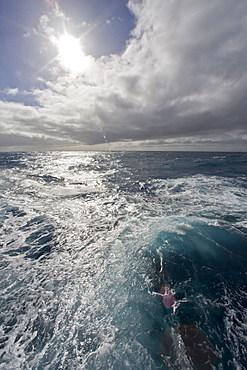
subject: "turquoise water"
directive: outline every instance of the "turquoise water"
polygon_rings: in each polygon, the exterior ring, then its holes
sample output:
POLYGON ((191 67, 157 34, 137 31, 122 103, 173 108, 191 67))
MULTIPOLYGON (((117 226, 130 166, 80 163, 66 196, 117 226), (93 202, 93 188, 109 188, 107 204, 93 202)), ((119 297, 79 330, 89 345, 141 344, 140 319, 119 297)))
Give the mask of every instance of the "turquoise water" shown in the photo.
POLYGON ((241 369, 247 365, 246 347, 246 268, 247 224, 246 171, 247 155, 243 153, 167 153, 150 152, 96 153, 2 153, 0 157, 1 179, 0 241, 1 245, 0 294, 0 369, 241 369), (171 285, 177 300, 176 313, 166 312, 157 293, 166 281, 171 285))

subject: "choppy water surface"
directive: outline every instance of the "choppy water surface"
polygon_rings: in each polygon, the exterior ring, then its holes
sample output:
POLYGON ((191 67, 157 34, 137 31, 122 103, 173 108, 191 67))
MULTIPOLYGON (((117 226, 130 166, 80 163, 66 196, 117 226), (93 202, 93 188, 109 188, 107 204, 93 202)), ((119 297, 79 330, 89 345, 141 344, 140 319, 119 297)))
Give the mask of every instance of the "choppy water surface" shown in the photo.
POLYGON ((247 154, 183 153, 139 153, 1 153, 0 158, 1 179, 0 207, 0 306, 0 369, 243 369, 247 367, 246 344, 246 282, 247 215, 246 180, 247 154), (176 313, 166 313, 159 296, 154 295, 166 281, 170 283, 178 301, 176 313))

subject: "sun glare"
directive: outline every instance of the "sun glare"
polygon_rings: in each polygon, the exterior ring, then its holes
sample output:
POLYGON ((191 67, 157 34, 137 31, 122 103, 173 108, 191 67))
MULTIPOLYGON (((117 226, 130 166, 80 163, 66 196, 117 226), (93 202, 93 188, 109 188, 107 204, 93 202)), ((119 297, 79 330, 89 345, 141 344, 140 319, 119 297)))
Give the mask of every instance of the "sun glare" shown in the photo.
POLYGON ((68 34, 64 34, 56 40, 56 44, 58 48, 59 53, 58 58, 63 66, 72 72, 76 73, 80 73, 84 71, 88 64, 88 57, 86 57, 82 49, 80 44, 80 40, 68 34))

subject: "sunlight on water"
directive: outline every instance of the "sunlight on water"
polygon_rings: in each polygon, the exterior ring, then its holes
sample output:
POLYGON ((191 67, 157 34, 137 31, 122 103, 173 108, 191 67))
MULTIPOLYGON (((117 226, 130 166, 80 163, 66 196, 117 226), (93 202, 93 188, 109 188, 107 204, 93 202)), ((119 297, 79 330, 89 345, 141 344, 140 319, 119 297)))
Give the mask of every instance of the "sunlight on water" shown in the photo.
MULTIPOLYGON (((1 154, 1 246, 0 275, 1 285, 0 369, 163 369, 190 369, 194 368, 207 369, 240 369, 246 364, 245 339, 246 335, 244 303, 246 299, 246 192, 246 180, 241 171, 235 176, 217 174, 214 166, 210 176, 210 162, 226 160, 213 155, 192 161, 187 158, 188 167, 186 175, 182 156, 180 160, 181 168, 174 154, 136 153, 67 153, 13 154, 1 154), (167 280, 172 285, 178 304, 175 314, 168 313, 162 305, 160 296, 154 295, 167 280), (196 356, 203 344, 206 350, 200 356, 196 356), (209 362, 203 368, 200 361, 209 362)), ((219 166, 218 173, 224 170, 219 166)))

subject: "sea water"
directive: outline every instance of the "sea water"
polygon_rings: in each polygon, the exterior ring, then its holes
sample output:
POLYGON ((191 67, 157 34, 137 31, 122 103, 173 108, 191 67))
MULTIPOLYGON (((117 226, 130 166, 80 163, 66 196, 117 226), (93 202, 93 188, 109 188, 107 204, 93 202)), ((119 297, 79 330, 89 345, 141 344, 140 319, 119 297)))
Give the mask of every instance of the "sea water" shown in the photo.
POLYGON ((0 153, 0 254, 0 369, 118 369, 245 369, 247 365, 246 326, 247 279, 246 270, 247 242, 247 153, 115 152, 50 152, 46 153, 0 153), (159 296, 155 294, 166 283, 170 284, 177 301, 175 312, 166 311, 159 296), (201 353, 205 353, 205 365, 199 364, 201 353), (182 334, 187 330, 187 340, 182 334), (213 357, 207 355, 210 350, 213 357))

